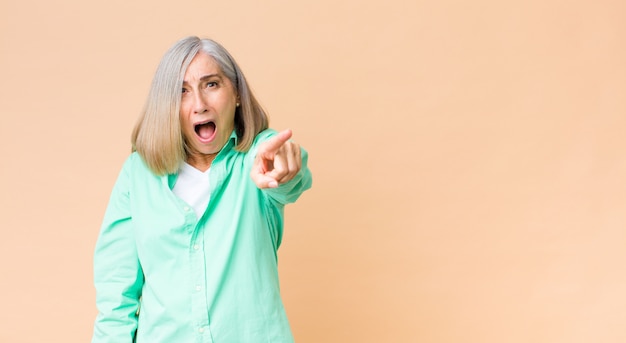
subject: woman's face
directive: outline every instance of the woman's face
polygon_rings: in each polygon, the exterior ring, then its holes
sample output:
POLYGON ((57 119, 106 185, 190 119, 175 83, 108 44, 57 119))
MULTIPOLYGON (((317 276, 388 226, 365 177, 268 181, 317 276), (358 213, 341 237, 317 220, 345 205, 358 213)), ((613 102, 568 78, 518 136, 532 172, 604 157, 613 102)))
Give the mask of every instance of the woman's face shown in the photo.
POLYGON ((193 59, 188 67, 184 76, 180 113, 180 119, 183 133, 188 149, 188 163, 195 167, 199 161, 209 162, 206 168, 226 143, 234 128, 234 119, 238 98, 233 85, 223 73, 214 59, 204 52, 200 51, 193 59))

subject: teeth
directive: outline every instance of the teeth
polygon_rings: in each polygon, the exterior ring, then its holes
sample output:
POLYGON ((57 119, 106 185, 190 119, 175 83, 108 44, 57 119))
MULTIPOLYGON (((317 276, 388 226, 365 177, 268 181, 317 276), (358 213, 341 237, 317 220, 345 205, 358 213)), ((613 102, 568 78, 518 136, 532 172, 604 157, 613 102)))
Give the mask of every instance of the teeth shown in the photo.
POLYGON ((208 125, 212 123, 212 121, 208 121, 206 122, 198 123, 194 125, 194 129, 197 133, 199 129, 199 128, 204 125, 208 125))

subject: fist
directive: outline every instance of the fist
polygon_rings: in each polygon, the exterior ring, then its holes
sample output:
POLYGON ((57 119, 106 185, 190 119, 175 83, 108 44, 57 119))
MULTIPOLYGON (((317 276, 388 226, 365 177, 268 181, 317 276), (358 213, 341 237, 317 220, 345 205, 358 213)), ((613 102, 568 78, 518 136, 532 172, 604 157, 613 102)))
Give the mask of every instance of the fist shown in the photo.
POLYGON ((296 143, 289 140, 292 136, 292 131, 288 129, 281 132, 259 146, 253 165, 250 176, 259 189, 274 188, 293 179, 300 170, 302 161, 300 146, 296 143))

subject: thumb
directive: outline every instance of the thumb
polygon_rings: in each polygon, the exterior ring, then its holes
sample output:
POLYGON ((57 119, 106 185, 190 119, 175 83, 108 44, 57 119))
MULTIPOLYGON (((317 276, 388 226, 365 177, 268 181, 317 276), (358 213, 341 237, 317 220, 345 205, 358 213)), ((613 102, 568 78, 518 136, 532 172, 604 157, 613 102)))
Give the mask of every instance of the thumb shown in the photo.
POLYGON ((253 167, 251 171, 250 176, 253 181, 259 189, 274 188, 278 186, 278 183, 276 179, 266 174, 262 169, 263 169, 261 165, 253 167))

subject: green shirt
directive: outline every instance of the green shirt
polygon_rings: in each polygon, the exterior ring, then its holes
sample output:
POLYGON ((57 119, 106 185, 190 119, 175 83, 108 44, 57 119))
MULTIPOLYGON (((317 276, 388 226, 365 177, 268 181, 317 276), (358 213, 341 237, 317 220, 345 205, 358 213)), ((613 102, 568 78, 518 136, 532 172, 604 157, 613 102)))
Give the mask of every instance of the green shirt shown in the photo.
POLYGON ((133 153, 124 164, 112 192, 95 250, 94 269, 98 313, 92 343, 177 343, 196 342, 233 343, 294 342, 280 296, 277 263, 277 251, 282 239, 284 205, 295 201, 312 183, 311 173, 307 167, 307 153, 302 151, 302 169, 294 179, 274 189, 259 190, 249 175, 259 144, 276 133, 267 129, 257 136, 251 149, 246 153, 236 151, 237 138, 234 133, 212 163, 210 170, 210 200, 204 215, 198 219, 192 208, 171 192, 177 175, 157 176, 150 171, 137 153, 133 153))

